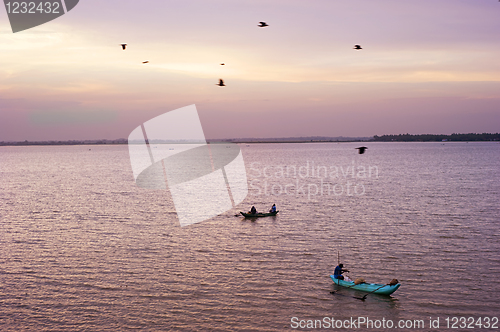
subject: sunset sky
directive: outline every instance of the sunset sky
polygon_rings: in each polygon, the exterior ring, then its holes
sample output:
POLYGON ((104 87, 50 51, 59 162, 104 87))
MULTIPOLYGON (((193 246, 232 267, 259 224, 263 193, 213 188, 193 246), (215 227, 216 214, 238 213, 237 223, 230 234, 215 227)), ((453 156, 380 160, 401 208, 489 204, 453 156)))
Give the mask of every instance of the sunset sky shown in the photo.
POLYGON ((179 1, 154 0, 83 0, 64 16, 40 26, 13 34, 3 5, 0 11, 0 141, 106 139, 127 138, 131 131, 145 121, 169 111, 192 104, 196 104, 206 138, 288 137, 309 136, 367 136, 404 133, 417 134, 430 133, 441 134, 500 131, 500 2, 493 0, 186 0, 179 1), (219 78, 225 79, 226 87, 215 86, 219 78), (259 21, 266 21, 270 27, 258 28, 259 21), (128 43, 127 51, 122 51, 120 43, 128 43), (353 50, 354 44, 360 44, 363 50, 353 50))

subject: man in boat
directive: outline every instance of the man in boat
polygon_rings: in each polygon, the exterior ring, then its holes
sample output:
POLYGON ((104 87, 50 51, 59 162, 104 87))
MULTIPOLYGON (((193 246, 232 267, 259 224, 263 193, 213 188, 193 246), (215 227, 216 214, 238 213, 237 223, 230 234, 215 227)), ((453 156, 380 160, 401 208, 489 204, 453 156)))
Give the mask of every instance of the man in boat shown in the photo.
POLYGON ((334 278, 337 279, 344 280, 344 276, 341 274, 345 272, 350 272, 347 270, 343 269, 343 264, 339 264, 335 269, 334 274, 334 278))
POLYGON ((255 206, 252 206, 251 210, 250 211, 251 214, 257 214, 257 210, 256 210, 255 206))
POLYGON ((272 207, 269 211, 271 213, 275 213, 276 211, 276 207, 274 203, 272 207))

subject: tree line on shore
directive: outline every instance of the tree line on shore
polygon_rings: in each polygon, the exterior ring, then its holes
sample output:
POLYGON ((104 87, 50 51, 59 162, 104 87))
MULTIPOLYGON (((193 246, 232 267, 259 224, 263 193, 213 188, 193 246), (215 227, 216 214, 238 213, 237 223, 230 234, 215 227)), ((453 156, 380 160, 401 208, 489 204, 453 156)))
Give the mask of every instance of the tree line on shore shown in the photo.
POLYGON ((454 133, 450 135, 434 134, 421 134, 413 135, 409 134, 389 135, 385 135, 379 136, 375 135, 373 140, 379 142, 386 142, 395 141, 410 142, 414 141, 416 142, 421 141, 425 142, 430 141, 500 141, 500 133, 476 133, 460 134, 454 133))
MULTIPOLYGON (((500 141, 500 133, 477 133, 459 134, 455 133, 450 135, 436 134, 416 134, 418 135, 407 134, 374 136, 373 138, 365 137, 367 138, 329 137, 299 138, 289 138, 281 139, 277 138, 265 139, 238 139, 216 140, 211 140, 211 143, 219 142, 220 143, 226 142, 239 143, 289 143, 312 142, 364 142, 374 141, 377 142, 418 142, 441 141, 500 141)), ((0 146, 15 146, 38 145, 92 145, 115 144, 127 144, 128 140, 124 139, 108 140, 104 139, 102 140, 80 140, 58 141, 23 141, 11 142, 0 141, 0 146)))

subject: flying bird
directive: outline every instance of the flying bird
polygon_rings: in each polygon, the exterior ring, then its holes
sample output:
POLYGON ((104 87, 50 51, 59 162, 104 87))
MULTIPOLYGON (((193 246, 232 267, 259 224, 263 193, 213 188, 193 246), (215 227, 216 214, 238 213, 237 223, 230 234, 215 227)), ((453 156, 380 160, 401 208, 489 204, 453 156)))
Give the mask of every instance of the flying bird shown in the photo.
POLYGON ((353 49, 357 50, 361 50, 362 49, 360 45, 355 45, 353 49))
POLYGON ((225 63, 221 63, 220 65, 225 65, 225 63))
POLYGON ((265 27, 270 26, 265 22, 258 22, 261 23, 257 26, 261 27, 265 27))
POLYGON ((354 149, 358 149, 359 150, 359 154, 363 154, 364 153, 366 149, 369 149, 366 147, 359 147, 354 149))
POLYGON ((219 83, 218 84, 214 84, 220 86, 225 86, 224 81, 221 79, 219 79, 219 83))
POLYGON ((123 50, 125 50, 127 45, 128 44, 121 44, 123 50))
POLYGON ((149 61, 144 61, 141 63, 145 64, 149 63, 149 61))

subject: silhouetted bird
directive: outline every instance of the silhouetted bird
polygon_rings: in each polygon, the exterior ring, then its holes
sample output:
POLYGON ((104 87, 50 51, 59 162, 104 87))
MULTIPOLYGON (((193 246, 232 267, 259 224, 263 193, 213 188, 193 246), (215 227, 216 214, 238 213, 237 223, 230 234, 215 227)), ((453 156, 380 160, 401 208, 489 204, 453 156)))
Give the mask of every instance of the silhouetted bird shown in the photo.
POLYGON ((220 65, 225 65, 225 63, 221 63, 220 65))
POLYGON ((121 44, 123 50, 125 50, 127 45, 128 44, 121 44))
POLYGON ((362 49, 360 45, 355 45, 353 49, 360 50, 362 49))
POLYGON ((145 64, 149 63, 149 61, 144 61, 141 63, 145 64))
POLYGON ((219 79, 219 83, 215 85, 221 86, 225 86, 224 81, 221 79, 219 79))
POLYGON ((366 147, 359 147, 354 149, 358 149, 359 150, 359 154, 363 154, 364 153, 366 149, 369 149, 366 147))
POLYGON ((258 22, 261 23, 257 26, 261 27, 265 27, 270 26, 265 22, 258 22))

